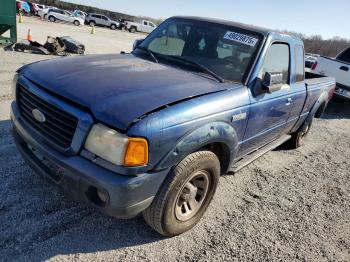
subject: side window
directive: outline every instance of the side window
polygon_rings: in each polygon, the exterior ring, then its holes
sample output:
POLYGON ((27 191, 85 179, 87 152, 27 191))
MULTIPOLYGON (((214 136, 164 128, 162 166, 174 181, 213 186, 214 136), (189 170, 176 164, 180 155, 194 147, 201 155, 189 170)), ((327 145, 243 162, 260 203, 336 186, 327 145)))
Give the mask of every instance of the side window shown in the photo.
POLYGON ((108 20, 107 17, 103 16, 101 16, 102 19, 107 21, 108 20))
POLYGON ((298 45, 295 49, 295 59, 296 63, 295 74, 295 80, 296 82, 300 82, 304 81, 304 50, 302 46, 298 45))
POLYGON ((339 60, 345 62, 350 63, 350 48, 348 48, 348 49, 342 52, 337 58, 339 60))
POLYGON ((266 55, 262 69, 260 75, 261 79, 263 79, 266 72, 281 72, 283 75, 283 83, 288 85, 289 81, 289 76, 290 54, 290 50, 288 45, 283 43, 274 43, 269 49, 266 55))
POLYGON ((144 20, 144 25, 148 25, 149 24, 145 21, 144 20))

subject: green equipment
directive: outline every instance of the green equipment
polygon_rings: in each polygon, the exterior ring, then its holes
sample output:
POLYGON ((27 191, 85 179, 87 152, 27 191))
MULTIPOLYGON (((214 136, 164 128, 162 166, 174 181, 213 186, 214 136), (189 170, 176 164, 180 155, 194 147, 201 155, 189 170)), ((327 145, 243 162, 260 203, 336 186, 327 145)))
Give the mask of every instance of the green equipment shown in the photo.
POLYGON ((6 45, 17 42, 17 35, 16 14, 16 0, 1 0, 0 7, 0 44, 6 45), (9 30, 10 30, 10 37, 6 37, 2 36, 9 30))

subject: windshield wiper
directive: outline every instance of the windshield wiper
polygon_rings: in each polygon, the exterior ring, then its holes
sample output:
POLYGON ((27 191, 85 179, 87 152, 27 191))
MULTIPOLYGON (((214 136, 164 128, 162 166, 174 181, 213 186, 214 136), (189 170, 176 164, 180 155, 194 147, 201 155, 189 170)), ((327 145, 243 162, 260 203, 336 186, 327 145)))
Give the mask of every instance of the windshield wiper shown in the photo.
POLYGON ((142 46, 136 46, 135 49, 139 49, 147 52, 152 58, 156 63, 160 63, 159 62, 155 54, 153 53, 155 52, 153 52, 147 48, 142 46))
POLYGON ((221 83, 224 83, 225 81, 222 77, 217 74, 205 66, 199 63, 189 59, 179 56, 165 56, 167 57, 190 64, 190 65, 195 67, 196 68, 201 70, 201 71, 206 73, 210 75, 216 79, 221 83))

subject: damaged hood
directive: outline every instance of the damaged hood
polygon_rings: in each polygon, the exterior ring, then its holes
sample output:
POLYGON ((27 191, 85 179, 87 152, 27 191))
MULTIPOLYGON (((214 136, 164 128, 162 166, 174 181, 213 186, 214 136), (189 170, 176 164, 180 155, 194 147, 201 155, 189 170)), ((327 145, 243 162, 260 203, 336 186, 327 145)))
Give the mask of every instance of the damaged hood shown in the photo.
POLYGON ((120 129, 125 129, 137 118, 162 106, 191 97, 202 95, 227 89, 228 85, 179 69, 141 59, 131 54, 126 55, 93 55, 55 59, 38 62, 25 66, 20 70, 21 74, 36 84, 60 96, 89 109, 96 119, 120 129))

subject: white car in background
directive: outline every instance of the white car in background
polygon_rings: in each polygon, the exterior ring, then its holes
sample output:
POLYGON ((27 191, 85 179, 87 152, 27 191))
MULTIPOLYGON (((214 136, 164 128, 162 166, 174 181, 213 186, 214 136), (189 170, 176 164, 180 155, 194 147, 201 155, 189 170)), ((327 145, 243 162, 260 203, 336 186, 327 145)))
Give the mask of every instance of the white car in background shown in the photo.
POLYGON ((320 56, 318 54, 314 54, 306 53, 305 56, 305 68, 308 70, 310 70, 314 63, 317 62, 317 58, 320 56))
POLYGON ((335 78, 336 80, 337 87, 335 91, 335 95, 350 100, 350 47, 339 53, 335 58, 331 58, 323 56, 319 56, 316 61, 311 68, 311 72, 314 73, 335 78))
POLYGON ((155 24, 151 22, 146 20, 142 20, 140 23, 136 22, 126 21, 124 22, 126 30, 128 30, 133 33, 138 32, 151 33, 156 27, 156 25, 155 24))
POLYGON ((50 22, 62 21, 63 22, 72 23, 77 26, 84 25, 84 19, 80 17, 72 15, 70 12, 64 10, 58 9, 53 9, 48 12, 47 17, 50 22))
POLYGON ((47 17, 48 12, 52 10, 56 9, 58 8, 52 7, 44 7, 46 8, 39 9, 37 13, 42 19, 46 19, 47 17))

